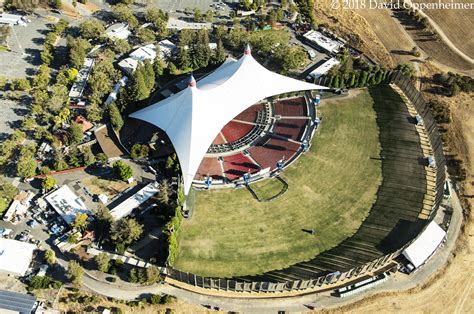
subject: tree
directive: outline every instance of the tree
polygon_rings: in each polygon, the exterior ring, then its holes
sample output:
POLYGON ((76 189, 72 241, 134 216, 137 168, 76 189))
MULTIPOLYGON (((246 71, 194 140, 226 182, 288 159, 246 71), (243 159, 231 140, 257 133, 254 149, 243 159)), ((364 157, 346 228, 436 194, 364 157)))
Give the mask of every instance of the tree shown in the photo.
POLYGON ((156 283, 161 280, 161 276, 160 271, 156 266, 151 266, 147 268, 146 271, 147 284, 152 284, 156 283))
POLYGON ((126 5, 122 4, 118 4, 114 6, 112 6, 112 13, 113 17, 122 22, 128 23, 132 28, 136 28, 139 24, 137 19, 133 13, 133 11, 126 5))
POLYGON ((69 90, 66 86, 56 83, 51 88, 51 95, 49 100, 47 104, 47 107, 51 113, 56 114, 61 111, 62 118, 58 124, 58 125, 62 122, 66 122, 69 117, 69 109, 64 107, 64 104, 67 103, 69 90))
POLYGON ((109 45, 110 45, 112 50, 118 54, 124 54, 128 52, 132 49, 131 45, 126 40, 118 38, 115 39, 110 41, 109 45))
POLYGON ((87 227, 88 223, 88 215, 84 213, 78 213, 76 216, 72 225, 75 228, 80 230, 84 230, 87 227))
POLYGON ((31 88, 30 82, 28 79, 24 78, 13 79, 12 85, 15 90, 27 91, 28 90, 31 88))
POLYGON ((83 149, 83 156, 84 164, 87 166, 89 166, 95 163, 96 161, 96 159, 92 151, 90 146, 85 146, 83 149))
POLYGON ((194 21, 198 23, 203 22, 203 18, 201 10, 199 8, 195 8, 194 11, 194 21))
POLYGON ((149 148, 147 145, 135 144, 134 144, 131 149, 131 156, 133 159, 142 158, 148 157, 149 152, 149 148))
POLYGON ((143 232, 143 225, 139 224, 135 219, 129 219, 125 218, 121 219, 113 224, 110 232, 111 238, 114 242, 114 243, 119 244, 128 245, 140 238, 140 237, 143 232))
POLYGON ((169 188, 169 184, 167 180, 162 180, 161 185, 160 183, 159 189, 158 200, 160 203, 164 208, 168 208, 169 204, 169 193, 168 195, 169 188))
POLYGON ((121 160, 117 160, 119 161, 114 162, 113 167, 115 171, 121 180, 126 181, 132 177, 133 175, 133 171, 131 167, 121 160))
POLYGON ((50 75, 51 69, 46 65, 42 64, 39 68, 36 74, 33 78, 32 82, 34 87, 36 87, 40 89, 46 90, 48 87, 50 79, 50 75))
POLYGON ((71 36, 67 36, 67 45, 69 56, 69 60, 72 65, 76 68, 78 68, 82 67, 85 58, 88 50, 91 48, 91 44, 85 39, 81 38, 76 39, 71 36))
POLYGON ((47 264, 51 265, 55 263, 56 262, 56 258, 55 253, 53 250, 49 249, 45 252, 45 260, 47 264))
POLYGON ((295 69, 302 66, 307 60, 307 54, 304 49, 300 46, 280 45, 276 50, 274 57, 276 61, 281 67, 281 72, 286 74, 291 70, 295 69))
POLYGON ((81 139, 82 141, 83 135, 82 127, 80 124, 73 121, 71 124, 70 128, 71 138, 71 142, 74 144, 80 143, 81 139))
POLYGON ((115 130, 120 130, 122 127, 124 123, 124 122, 120 113, 120 112, 115 104, 111 104, 109 107, 109 117, 112 125, 115 130))
POLYGON ((81 266, 77 261, 72 260, 68 263, 67 276, 70 280, 71 280, 73 284, 77 285, 81 284, 83 275, 84 274, 84 270, 81 266))
POLYGON ((211 23, 213 22, 214 16, 212 10, 207 10, 206 13, 205 18, 206 22, 211 23))
POLYGON ((108 158, 106 154, 104 153, 100 153, 96 155, 96 159, 98 163, 99 161, 102 165, 106 165, 108 161, 108 158))
POLYGON ((140 28, 135 32, 136 36, 142 45, 143 44, 148 44, 156 41, 156 37, 153 31, 147 28, 140 28))
POLYGON ((101 120, 103 111, 97 104, 94 103, 86 107, 86 115, 88 120, 92 122, 97 122, 101 120))
POLYGON ((54 169, 57 171, 61 171, 69 168, 68 167, 68 166, 64 159, 64 157, 63 153, 58 150, 56 150, 54 161, 54 169))
POLYGON ((109 270, 110 264, 110 258, 108 255, 108 254, 102 252, 95 256, 94 260, 97 266, 98 270, 102 272, 106 272, 109 270))
POLYGON ((147 89, 151 91, 153 88, 155 84, 155 75, 153 66, 149 60, 145 60, 144 65, 144 74, 145 82, 147 89))
POLYGON ((47 191, 51 190, 56 185, 56 181, 53 177, 49 176, 46 176, 42 183, 42 188, 46 190, 47 191))
POLYGON ((31 152, 22 149, 20 152, 20 156, 16 167, 17 173, 18 176, 28 178, 34 176, 36 173, 37 164, 35 160, 34 161, 34 156, 31 152))
POLYGON ((212 60, 211 60, 213 64, 217 64, 221 63, 226 60, 227 55, 226 53, 221 39, 218 39, 216 48, 214 51, 213 55, 212 60))
POLYGON ((148 8, 145 12, 144 16, 146 21, 152 23, 162 38, 167 36, 168 31, 166 27, 167 22, 169 18, 168 14, 162 10, 157 8, 148 8))
POLYGON ((82 22, 79 26, 80 32, 82 36, 83 37, 87 39, 98 39, 102 35, 105 33, 105 28, 103 22, 97 19, 93 18, 92 18, 82 22))

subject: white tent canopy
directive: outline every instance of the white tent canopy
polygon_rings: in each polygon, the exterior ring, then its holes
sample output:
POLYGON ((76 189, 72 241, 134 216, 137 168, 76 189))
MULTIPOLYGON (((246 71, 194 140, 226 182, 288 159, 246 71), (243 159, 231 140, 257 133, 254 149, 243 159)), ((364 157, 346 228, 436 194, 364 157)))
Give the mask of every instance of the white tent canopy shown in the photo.
POLYGON ((412 244, 401 253, 414 265, 415 269, 424 264, 427 259, 431 256, 441 243, 446 235, 446 233, 439 225, 432 221, 428 225, 425 229, 412 244))
POLYGON ((262 99, 279 94, 297 91, 326 89, 328 88, 290 78, 271 72, 258 63, 251 55, 249 46, 239 60, 229 59, 215 71, 196 83, 192 77, 188 88, 166 99, 130 115, 132 117, 146 121, 164 130, 172 142, 176 151, 182 169, 185 195, 187 194, 200 164, 209 147, 222 128, 237 115, 262 99))

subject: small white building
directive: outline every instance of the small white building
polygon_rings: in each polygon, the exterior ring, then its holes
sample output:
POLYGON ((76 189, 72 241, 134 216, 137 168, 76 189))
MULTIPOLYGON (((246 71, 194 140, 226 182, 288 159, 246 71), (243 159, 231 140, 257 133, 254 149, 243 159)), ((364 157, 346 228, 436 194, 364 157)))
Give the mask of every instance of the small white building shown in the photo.
POLYGON ((88 78, 91 72, 95 62, 96 61, 92 58, 86 58, 82 67, 79 71, 75 81, 70 91, 68 96, 73 99, 77 99, 81 98, 86 86, 88 78))
POLYGON ((27 19, 21 15, 10 14, 4 13, 0 13, 0 24, 15 25, 26 26, 27 19))
POLYGON ((428 225, 418 237, 418 238, 409 245, 402 253, 413 266, 417 268, 424 264, 434 253, 440 245, 446 236, 446 232, 436 223, 433 221, 428 224, 428 225))
POLYGON ((138 66, 139 62, 143 62, 148 59, 152 64, 155 59, 157 55, 156 47, 153 43, 145 46, 140 47, 131 53, 128 58, 124 59, 117 64, 128 74, 132 74, 138 66))
POLYGON ((27 271, 32 260, 33 254, 36 248, 36 246, 30 243, 23 242, 16 240, 6 239, 0 238, 0 272, 11 274, 17 276, 23 276, 27 271))
POLYGON ((160 58, 163 60, 165 60, 171 57, 174 51, 176 50, 177 46, 172 42, 168 40, 163 40, 158 43, 159 48, 160 58))
POLYGON ((313 71, 309 73, 307 78, 311 78, 316 79, 326 74, 329 70, 335 66, 339 65, 341 63, 335 58, 331 58, 315 69, 313 71))
POLYGON ((67 224, 71 225, 74 221, 78 213, 84 213, 90 216, 92 214, 87 208, 85 204, 77 195, 73 193, 67 185, 63 185, 63 186, 47 195, 45 199, 64 220, 67 224))
POLYGON ((3 218, 4 221, 13 221, 15 217, 19 217, 23 216, 27 213, 28 209, 31 205, 31 203, 30 202, 34 195, 34 193, 30 191, 22 191, 17 195, 15 196, 12 202, 7 210, 4 215, 3 218))
POLYGON ((129 215, 133 210, 149 199, 156 194, 159 190, 159 184, 156 182, 151 182, 142 188, 134 194, 112 209, 110 213, 114 219, 114 220, 118 220, 129 215))
POLYGON ((332 54, 335 54, 339 52, 343 45, 342 43, 336 40, 330 38, 317 31, 313 30, 311 30, 304 34, 303 37, 310 43, 332 54))
POLYGON ((115 85, 112 91, 107 98, 105 102, 106 106, 116 100, 119 92, 122 87, 126 86, 127 80, 128 82, 128 78, 127 76, 123 76, 115 85))
POLYGON ((126 40, 131 34, 128 24, 122 23, 117 23, 112 25, 106 29, 106 34, 109 38, 114 39, 121 39, 126 40))

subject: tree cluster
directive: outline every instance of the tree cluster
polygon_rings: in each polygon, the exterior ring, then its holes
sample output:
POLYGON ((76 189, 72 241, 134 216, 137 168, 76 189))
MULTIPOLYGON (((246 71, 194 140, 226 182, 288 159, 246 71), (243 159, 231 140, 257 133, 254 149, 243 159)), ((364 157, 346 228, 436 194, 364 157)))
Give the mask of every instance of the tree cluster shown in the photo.
POLYGON ((464 75, 457 74, 452 72, 448 72, 447 74, 438 74, 433 77, 433 80, 437 83, 443 86, 447 89, 450 96, 455 96, 461 92, 469 93, 474 91, 474 78, 464 75))
POLYGON ((150 285, 158 282, 162 279, 161 276, 160 272, 158 268, 154 266, 149 267, 145 269, 139 268, 133 268, 130 270, 128 278, 129 282, 133 283, 148 284, 150 285))
POLYGON ((131 149, 131 157, 134 159, 143 158, 147 158, 149 154, 149 146, 144 144, 134 144, 131 149))
POLYGON ((132 177, 133 175, 133 171, 131 167, 132 166, 130 166, 121 160, 117 160, 119 161, 114 162, 113 167, 114 170, 118 176, 121 180, 126 181, 132 177))

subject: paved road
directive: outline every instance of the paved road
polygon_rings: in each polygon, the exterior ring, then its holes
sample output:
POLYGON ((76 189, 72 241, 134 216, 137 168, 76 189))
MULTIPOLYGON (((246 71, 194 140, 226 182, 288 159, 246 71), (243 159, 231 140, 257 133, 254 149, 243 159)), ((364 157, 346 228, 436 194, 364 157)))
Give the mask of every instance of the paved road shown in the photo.
POLYGON ((123 282, 118 285, 114 285, 107 282, 96 279, 93 275, 87 274, 84 279, 84 286, 93 291, 113 298, 131 300, 151 294, 164 293, 172 295, 188 303, 199 305, 207 305, 218 306, 221 310, 261 313, 274 313, 279 310, 292 311, 306 311, 310 308, 324 308, 341 306, 355 301, 372 294, 388 291, 398 291, 413 288, 428 281, 437 271, 445 265, 455 245, 462 221, 462 210, 457 196, 453 194, 452 205, 454 210, 446 242, 428 262, 416 272, 409 276, 399 273, 395 274, 393 278, 370 291, 351 297, 343 299, 334 298, 327 293, 272 299, 245 299, 203 295, 175 287, 167 283, 147 287, 143 287, 123 282))

